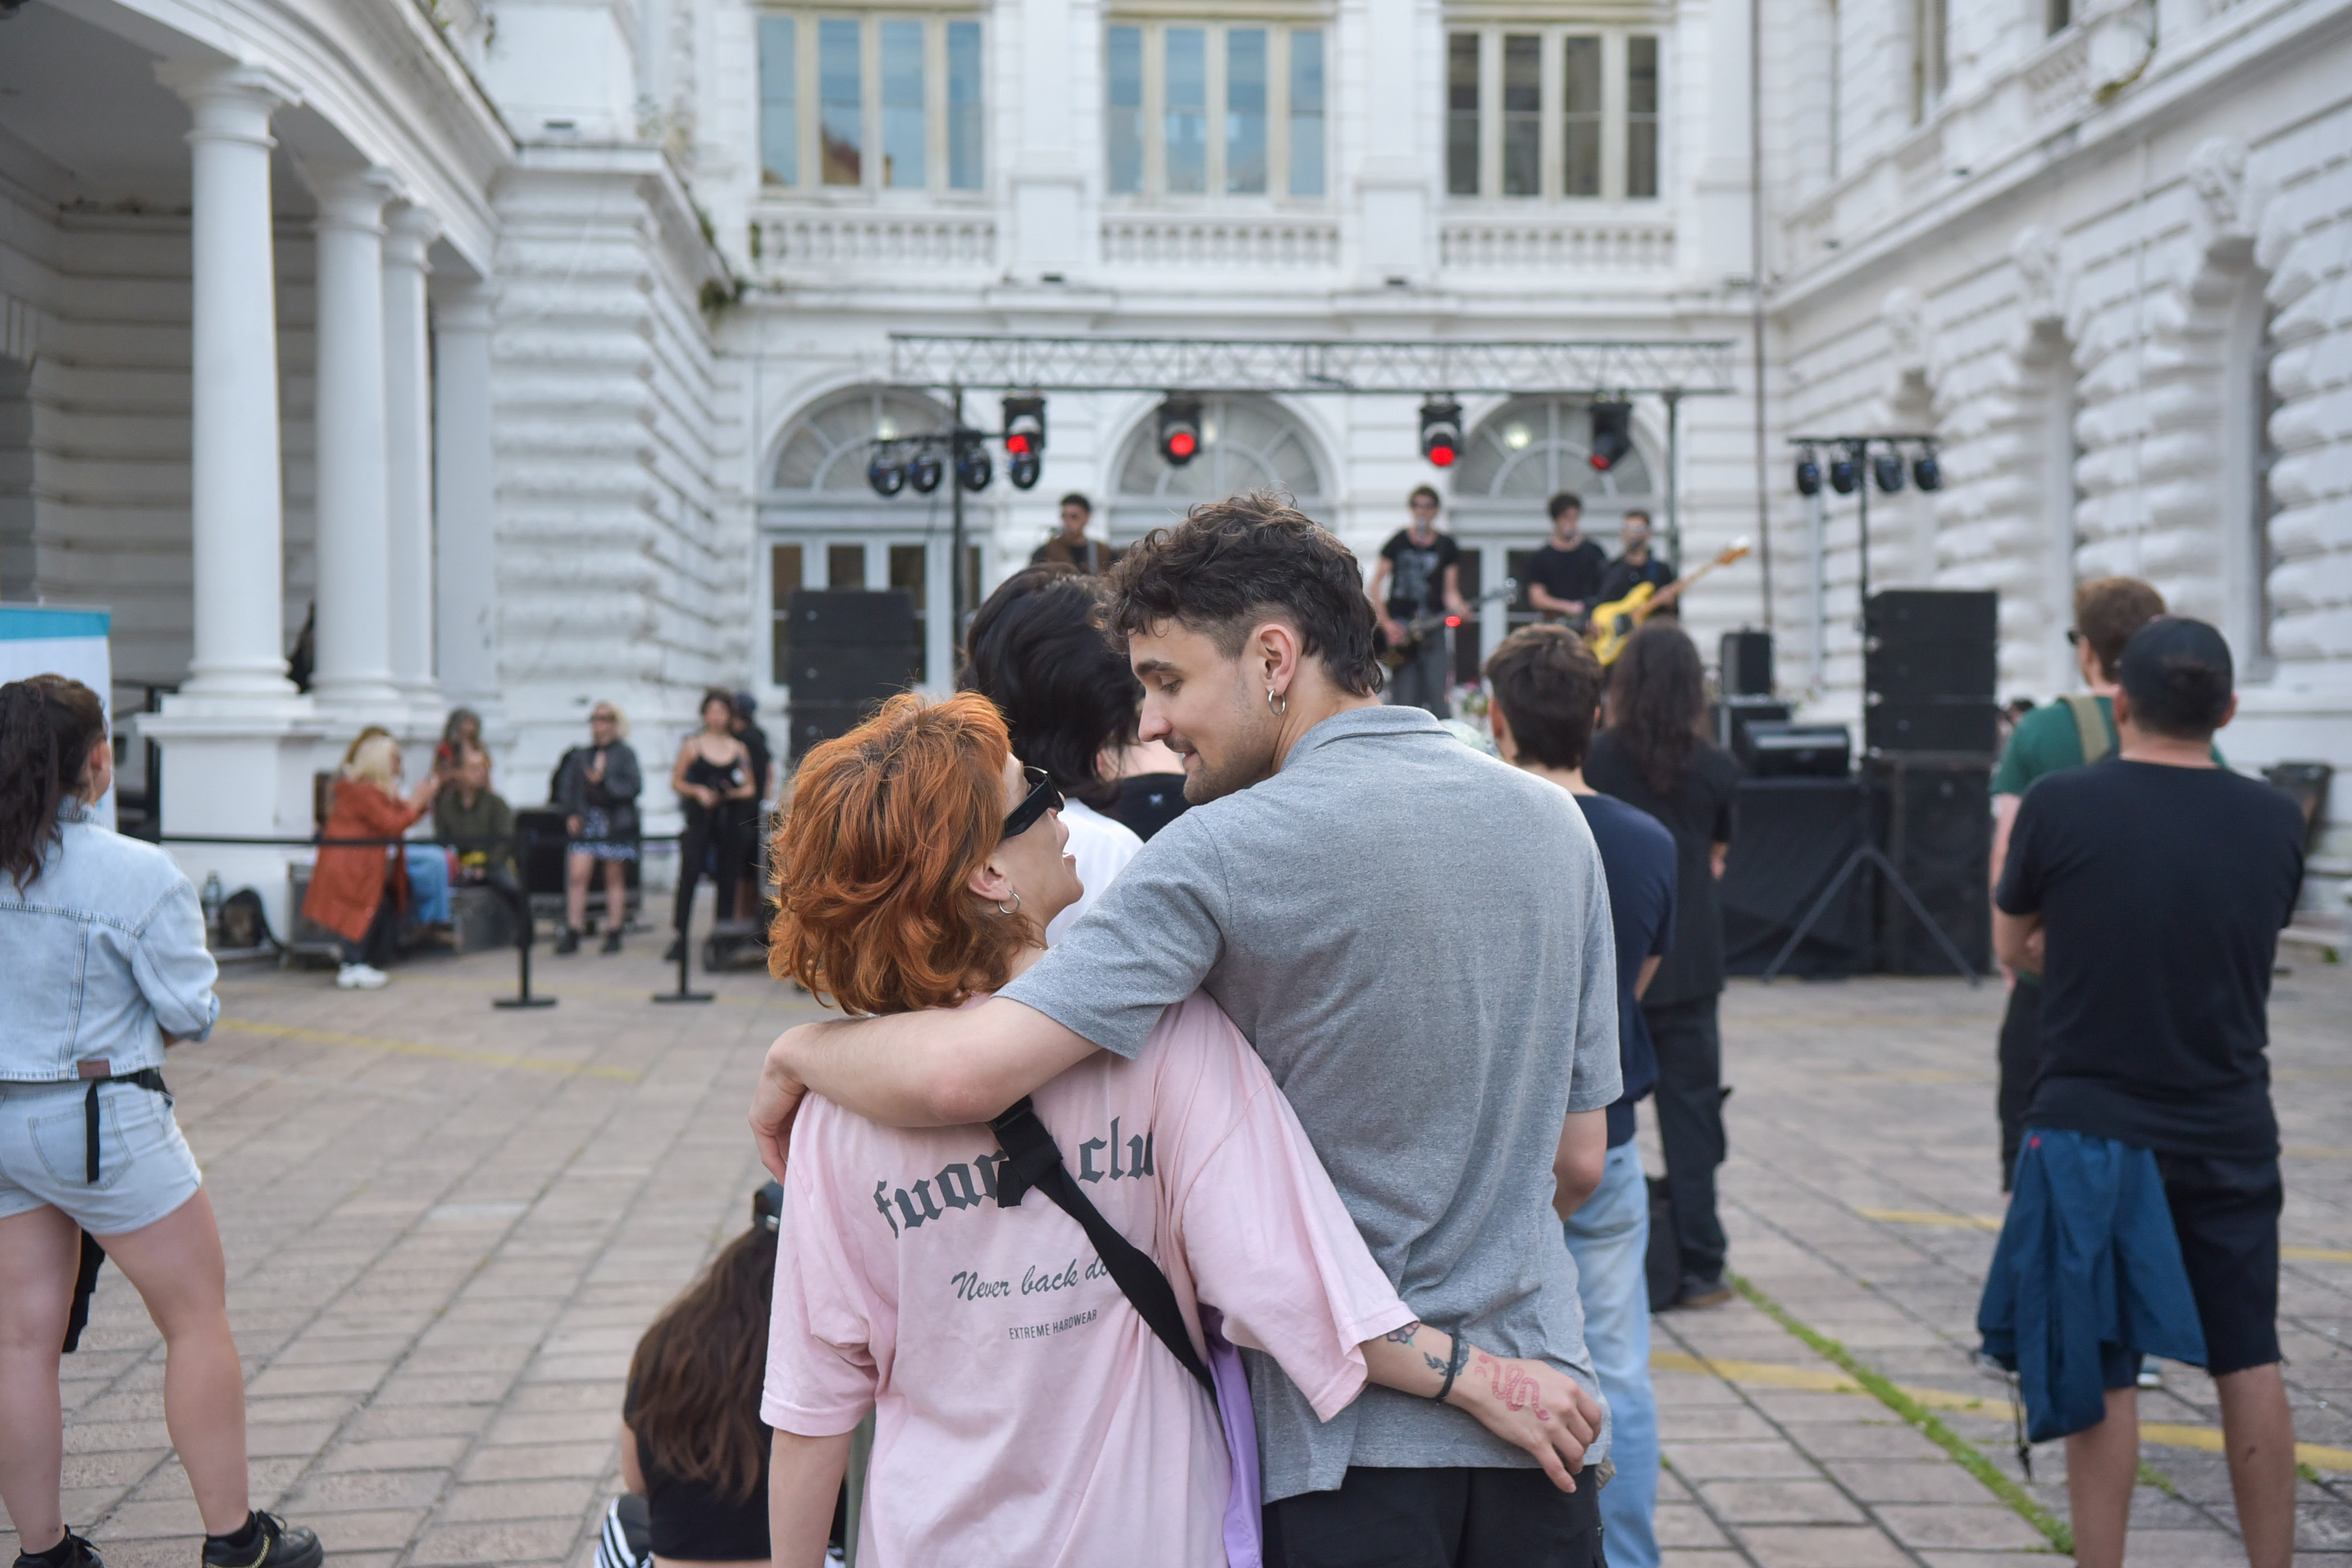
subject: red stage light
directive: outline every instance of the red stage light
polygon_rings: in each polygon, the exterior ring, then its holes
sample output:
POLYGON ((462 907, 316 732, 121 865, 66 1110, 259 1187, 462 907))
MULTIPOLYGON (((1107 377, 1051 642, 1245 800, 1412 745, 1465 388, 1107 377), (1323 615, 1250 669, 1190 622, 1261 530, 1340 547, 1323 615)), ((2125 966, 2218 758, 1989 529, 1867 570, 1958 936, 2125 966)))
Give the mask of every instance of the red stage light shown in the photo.
POLYGON ((1189 458, 1197 451, 1197 443, 1191 433, 1180 430, 1171 434, 1168 443, 1170 453, 1180 458, 1189 458))
POLYGON ((1453 447, 1443 445, 1436 445, 1432 447, 1428 454, 1428 459, 1435 466, 1442 468, 1450 467, 1458 456, 1453 447))
POLYGON ((1024 455, 1030 452, 1032 448, 1030 437, 1026 434, 1015 433, 1005 437, 1005 445, 1009 455, 1024 455))

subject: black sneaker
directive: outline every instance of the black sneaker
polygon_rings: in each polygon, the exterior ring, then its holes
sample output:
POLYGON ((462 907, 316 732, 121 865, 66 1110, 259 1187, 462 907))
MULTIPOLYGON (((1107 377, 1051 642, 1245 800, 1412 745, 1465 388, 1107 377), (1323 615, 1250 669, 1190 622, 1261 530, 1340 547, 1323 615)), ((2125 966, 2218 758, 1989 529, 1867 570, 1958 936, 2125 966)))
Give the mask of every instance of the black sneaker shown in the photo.
POLYGON ((305 1527, 289 1527, 280 1517, 255 1510, 251 1521, 258 1526, 255 1541, 240 1551, 227 1547, 216 1537, 206 1537, 202 1557, 203 1568, 319 1568, 326 1555, 315 1533, 305 1527))
POLYGON ((606 933, 602 943, 601 952, 606 955, 623 952, 623 931, 617 927, 606 933))
POLYGON ((20 1552, 16 1560, 16 1568, 104 1568, 103 1561, 89 1542, 74 1534, 68 1528, 58 1545, 47 1553, 36 1554, 20 1552), (61 1559, 56 1554, 60 1547, 68 1550, 61 1559))
POLYGON ((570 955, 577 952, 580 945, 581 934, 576 929, 567 926, 562 929, 555 943, 554 952, 559 955, 570 955))

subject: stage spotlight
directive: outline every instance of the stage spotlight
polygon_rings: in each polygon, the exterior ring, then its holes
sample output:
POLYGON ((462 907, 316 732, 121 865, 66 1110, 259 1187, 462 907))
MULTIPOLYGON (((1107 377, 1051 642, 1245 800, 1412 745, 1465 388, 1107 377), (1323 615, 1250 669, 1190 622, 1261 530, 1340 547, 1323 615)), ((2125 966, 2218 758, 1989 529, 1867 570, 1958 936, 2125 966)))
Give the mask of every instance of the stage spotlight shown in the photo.
POLYGON ((1164 399, 1158 412, 1158 442, 1163 459, 1171 467, 1183 467, 1197 455, 1201 447, 1201 403, 1199 398, 1171 395, 1164 399))
POLYGON ((1622 401, 1595 402, 1591 405, 1591 448, 1588 462, 1595 471, 1607 472, 1633 448, 1630 435, 1631 404, 1622 401))
POLYGON ((1458 402, 1447 397, 1432 397, 1424 402, 1420 410, 1420 444, 1423 456, 1435 467, 1449 468, 1456 461, 1463 445, 1462 409, 1458 402))
POLYGON ((1795 487, 1799 494, 1807 497, 1817 495, 1821 488, 1822 477, 1819 463, 1812 448, 1807 447, 1801 450, 1795 468, 1795 487))
POLYGON ((985 447, 975 443, 966 449, 957 462, 957 480, 964 489, 976 492, 984 489, 992 479, 992 462, 985 447))
POLYGON ((1832 457, 1828 472, 1830 485, 1836 493, 1844 495, 1853 494, 1860 483, 1859 449, 1850 446, 1832 457))
POLYGON ((1939 490, 1941 483, 1940 467, 1937 454, 1933 447, 1923 449, 1912 465, 1912 472, 1915 484, 1923 493, 1939 490))
POLYGON ((1900 491, 1905 484, 1905 465, 1899 450, 1890 448, 1875 455, 1872 460, 1872 468, 1877 487, 1883 493, 1891 494, 1900 491))
POLYGON ((1007 478, 1017 489, 1026 490, 1034 488, 1041 477, 1041 460, 1034 452, 1018 452, 1008 455, 1007 478))
POLYGON ((1003 437, 1009 457, 1039 456, 1045 447, 1045 397, 1032 395, 1008 395, 1003 399, 1003 437))
POLYGON ((929 494, 938 489, 944 476, 944 466, 937 452, 927 449, 919 453, 907 466, 907 480, 911 489, 921 494, 929 494))
POLYGON ((878 454, 870 461, 867 475, 869 484, 877 494, 887 499, 898 495, 908 478, 904 467, 878 454))

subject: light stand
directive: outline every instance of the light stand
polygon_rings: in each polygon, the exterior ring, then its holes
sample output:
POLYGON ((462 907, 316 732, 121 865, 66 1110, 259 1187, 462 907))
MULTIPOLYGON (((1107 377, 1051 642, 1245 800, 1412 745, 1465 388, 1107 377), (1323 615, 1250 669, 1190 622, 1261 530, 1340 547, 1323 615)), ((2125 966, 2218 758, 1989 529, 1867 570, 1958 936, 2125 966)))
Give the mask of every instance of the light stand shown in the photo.
MULTIPOLYGON (((1864 840, 1848 858, 1759 977, 1769 984, 1831 906, 1850 878, 1867 866, 1898 895, 1960 974, 1974 987, 1983 977, 1969 964, 1952 938, 1929 913, 1895 863, 1872 839, 1866 820, 1864 840)), ((1881 444, 1899 458, 1902 444, 1915 444, 1932 455, 1937 439, 1930 434, 1909 433, 1888 435, 1818 435, 1791 437, 1787 444, 1802 451, 1816 447, 1843 448, 1853 468, 1858 506, 1858 632, 1864 639, 1866 661, 1869 635, 1867 611, 1870 595, 1868 507, 1874 479, 1869 450, 1881 444)), ((1864 790, 1864 811, 1870 811, 1868 790, 1864 790)))

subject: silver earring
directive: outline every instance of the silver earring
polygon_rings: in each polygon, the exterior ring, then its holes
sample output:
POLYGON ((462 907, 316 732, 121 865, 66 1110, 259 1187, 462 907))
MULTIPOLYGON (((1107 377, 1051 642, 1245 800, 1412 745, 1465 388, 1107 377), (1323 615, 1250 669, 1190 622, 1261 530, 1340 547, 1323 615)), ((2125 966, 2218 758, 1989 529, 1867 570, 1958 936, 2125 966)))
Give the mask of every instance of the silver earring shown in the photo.
POLYGON ((1271 712, 1278 718, 1286 714, 1286 694, 1281 694, 1270 686, 1267 689, 1267 700, 1271 712))
POLYGON ((1021 905, 1021 895, 1017 889, 1013 892, 1012 906, 1008 909, 1001 900, 995 906, 1001 915, 1010 916, 1018 912, 1021 905))

